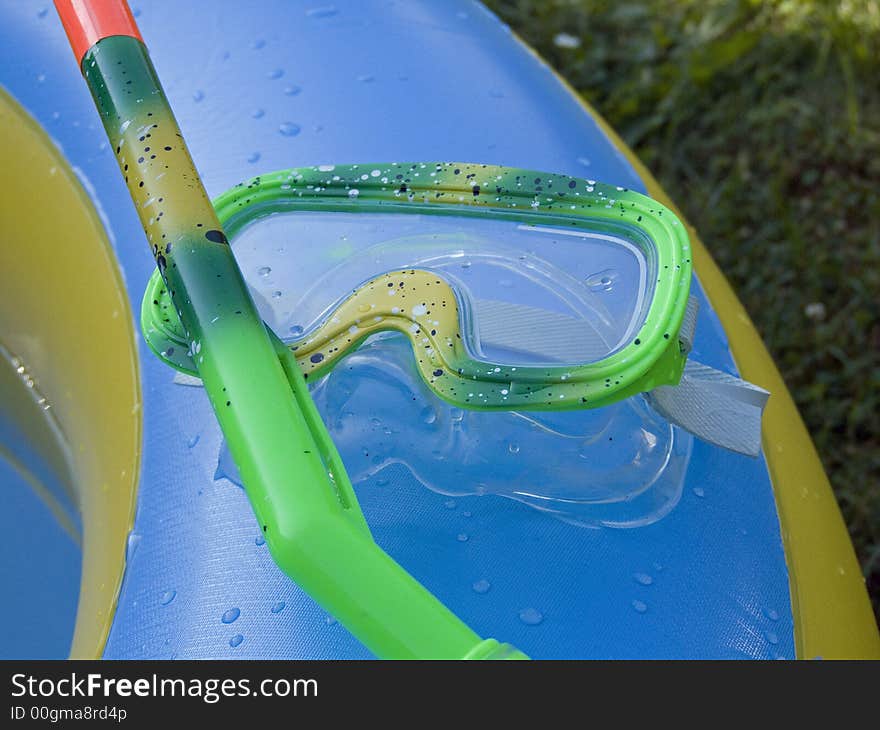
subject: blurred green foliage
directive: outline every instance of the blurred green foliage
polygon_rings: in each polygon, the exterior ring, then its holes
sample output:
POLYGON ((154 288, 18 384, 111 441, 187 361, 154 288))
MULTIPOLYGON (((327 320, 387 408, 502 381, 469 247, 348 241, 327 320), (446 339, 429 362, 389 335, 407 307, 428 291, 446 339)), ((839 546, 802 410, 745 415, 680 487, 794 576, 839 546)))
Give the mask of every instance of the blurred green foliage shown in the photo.
POLYGON ((615 127, 652 171, 696 228, 750 312, 795 398, 823 460, 862 564, 876 611, 880 608, 880 1, 871 0, 490 0, 486 3, 546 59, 615 127))

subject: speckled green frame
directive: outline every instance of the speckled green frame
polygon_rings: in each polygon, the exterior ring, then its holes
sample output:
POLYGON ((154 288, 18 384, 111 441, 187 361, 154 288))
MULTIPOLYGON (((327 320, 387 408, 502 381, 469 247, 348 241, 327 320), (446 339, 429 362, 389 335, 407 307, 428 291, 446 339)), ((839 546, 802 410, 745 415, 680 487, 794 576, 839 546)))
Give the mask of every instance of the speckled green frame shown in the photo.
MULTIPOLYGON (((259 176, 224 193, 214 202, 219 218, 230 238, 254 220, 272 213, 298 211, 409 213, 501 218, 531 225, 583 228, 587 230, 633 230, 633 242, 644 248, 643 236, 651 242, 657 278, 643 324, 630 342, 600 361, 576 366, 513 366, 474 360, 461 342, 458 304, 450 287, 436 273, 411 270, 381 273, 354 291, 313 330, 289 344, 307 378, 319 377, 370 335, 381 330, 398 330, 411 338, 422 378, 443 399, 461 407, 480 409, 567 409, 603 406, 643 391, 679 382, 686 357, 677 338, 688 299, 691 276, 690 244, 685 228, 670 210, 638 192, 579 178, 497 166, 457 163, 395 163, 295 168, 259 176), (370 291, 386 292, 384 279, 389 279, 414 301, 432 302, 424 285, 436 284, 430 293, 437 302, 442 290, 444 317, 432 320, 432 327, 411 313, 374 308, 368 324, 357 318, 357 303, 380 301, 370 291)), ((150 347, 169 364, 192 375, 196 372, 185 337, 158 273, 149 284, 142 307, 142 326, 150 347)), ((440 317, 428 309, 427 317, 440 317)))

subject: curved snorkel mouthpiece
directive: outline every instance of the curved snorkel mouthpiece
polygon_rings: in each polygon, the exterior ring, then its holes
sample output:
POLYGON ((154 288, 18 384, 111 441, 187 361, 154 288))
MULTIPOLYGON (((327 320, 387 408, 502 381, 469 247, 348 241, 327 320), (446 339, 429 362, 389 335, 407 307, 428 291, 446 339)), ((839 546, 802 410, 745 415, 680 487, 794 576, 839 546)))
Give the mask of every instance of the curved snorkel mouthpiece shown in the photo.
MULTIPOLYGON (((264 326, 233 255, 222 226, 202 184, 127 4, 122 0, 54 0, 97 107, 155 259, 169 306, 179 321, 195 371, 204 384, 273 558, 300 586, 380 658, 491 658, 500 654, 496 645, 478 636, 376 545, 372 538, 338 454, 310 398, 302 372, 286 347, 264 326), (357 569, 350 568, 356 555, 357 569)), ((507 658, 527 658, 514 650, 507 658)))

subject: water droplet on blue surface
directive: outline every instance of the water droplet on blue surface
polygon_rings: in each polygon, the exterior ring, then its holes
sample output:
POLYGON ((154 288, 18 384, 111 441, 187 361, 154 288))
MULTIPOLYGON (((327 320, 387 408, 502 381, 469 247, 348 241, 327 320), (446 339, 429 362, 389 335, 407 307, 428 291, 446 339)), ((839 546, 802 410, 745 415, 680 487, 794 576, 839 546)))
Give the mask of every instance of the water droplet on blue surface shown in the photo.
POLYGON ((519 445, 515 443, 510 443, 508 446, 508 450, 511 454, 515 454, 519 453, 520 449, 519 445))
POLYGON ((703 488, 699 487, 694 487, 692 491, 698 498, 704 498, 705 496, 705 492, 703 488))
POLYGON ((284 94, 288 96, 293 96, 297 95, 302 91, 301 87, 294 85, 290 85, 292 86, 287 86, 284 90, 284 94))
POLYGON ((283 136, 292 137, 297 135, 301 132, 301 127, 297 124, 290 122, 284 122, 279 127, 279 131, 283 136))
POLYGON ((203 91, 201 90, 197 90, 193 93, 192 97, 195 102, 200 102, 204 99, 205 95, 203 91))
POLYGON ((455 509, 456 505, 457 504, 455 500, 449 499, 444 502, 444 506, 448 509, 455 509))
POLYGON ((469 540, 469 536, 465 533, 459 533, 456 538, 458 542, 466 542, 469 540))
POLYGON ((261 534, 256 537, 255 538, 255 545, 260 546, 264 545, 265 543, 265 537, 261 534))
POLYGON ((221 619, 222 623, 227 624, 232 623, 238 619, 240 615, 240 609, 236 607, 229 609, 222 615, 221 619))
POLYGON ((633 576, 634 580, 641 585, 648 586, 653 583, 653 579, 650 575, 643 573, 635 573, 633 576))
POLYGON ((200 435, 196 434, 187 441, 187 446, 191 449, 195 447, 198 443, 200 439, 200 435))
POLYGON ((491 589, 491 585, 489 581, 484 579, 482 579, 473 583, 472 588, 475 592, 479 594, 483 594, 487 593, 491 589))
POLYGON ((268 277, 272 270, 270 266, 264 266, 259 268, 257 273, 261 276, 264 277, 268 277))
POLYGON ((778 612, 772 609, 765 609, 764 613, 767 617, 769 619, 773 621, 778 621, 779 617, 778 612))
POLYGON ((172 590, 163 593, 160 598, 160 605, 165 606, 172 602, 176 596, 176 591, 172 590))
POLYGON ((421 415, 422 421, 426 424, 432 424, 436 422, 437 418, 437 414, 435 410, 432 406, 428 406, 421 410, 421 415))
POLYGON ((772 645, 778 644, 779 640, 777 634, 771 631, 767 631, 764 635, 767 641, 772 645))
POLYGON ((272 614, 277 614, 284 610, 286 605, 284 601, 279 601, 272 605, 270 610, 272 614))
POLYGON ((141 541, 141 535, 134 532, 130 532, 127 539, 126 550, 126 561, 131 561, 141 541))
POLYGON ((296 325, 294 325, 289 328, 290 333, 296 336, 298 336, 302 334, 304 330, 302 326, 296 325))
POLYGON ((251 114, 252 118, 257 119, 258 119, 262 118, 265 114, 265 110, 261 108, 258 108, 253 110, 251 114))
POLYGON ((325 6, 317 7, 306 10, 306 16, 314 18, 327 18, 335 15, 339 12, 336 7, 331 5, 332 6, 325 6))
POLYGON ((242 634, 238 634, 234 636, 229 640, 229 645, 234 648, 239 646, 243 642, 244 638, 242 634))
POLYGON ((270 80, 276 80, 280 78, 284 75, 284 70, 280 68, 276 68, 269 72, 267 75, 270 80))
POLYGON ((641 613, 645 613, 648 609, 647 604, 642 601, 638 600, 633 600, 631 605, 636 612, 641 613))
POLYGON ((533 626, 542 623, 544 617, 542 613, 536 609, 532 608, 524 608, 519 613, 519 618, 524 624, 533 626))

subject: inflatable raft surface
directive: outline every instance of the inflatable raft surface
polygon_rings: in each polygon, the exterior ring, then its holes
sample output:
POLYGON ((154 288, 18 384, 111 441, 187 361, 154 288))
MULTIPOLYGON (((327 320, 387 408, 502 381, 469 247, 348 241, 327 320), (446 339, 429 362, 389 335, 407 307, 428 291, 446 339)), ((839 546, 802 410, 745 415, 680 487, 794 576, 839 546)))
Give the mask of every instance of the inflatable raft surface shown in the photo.
MULTIPOLYGON (((66 186, 86 191, 119 264, 125 295, 115 312, 88 311, 85 321, 97 328, 109 316, 117 330, 91 360, 72 363, 99 386, 115 389, 116 426, 66 432, 73 447, 75 475, 92 478, 83 501, 83 588, 72 654, 116 658, 366 658, 368 652, 275 567, 246 498, 224 462, 223 439, 202 388, 186 385, 151 354, 135 329, 135 315, 154 264, 85 86, 75 69, 60 23, 43 1, 0 4, 0 83, 11 96, 2 123, 26 126, 21 114, 31 117, 57 145, 66 186), (107 449, 127 464, 99 478, 85 451, 107 449), (124 558, 124 578, 116 606, 113 600, 124 558), (100 519, 85 508, 102 503, 100 519), (112 506, 94 496, 111 491, 112 506), (136 364, 114 369, 129 354, 136 364)), ((620 147, 559 79, 486 10, 473 2, 285 2, 270 0, 249 4, 174 3, 169 0, 138 4, 136 17, 209 193, 213 196, 258 173, 294 166, 422 160, 467 160, 585 177, 645 192, 646 182, 620 147)), ((742 456, 694 440, 674 507, 660 519, 627 529, 576 526, 499 496, 450 497, 425 487, 404 464, 390 465, 356 483, 358 497, 378 543, 478 633, 512 643, 534 658, 795 658, 796 642, 789 573, 767 459, 742 456)), ((697 279, 692 287, 701 304, 693 358, 728 373, 738 374, 721 322, 697 279)), ((21 586, 51 579, 24 562, 3 568, 21 586)), ((74 328, 82 311, 49 291, 58 320, 74 328)), ((103 240, 71 241, 55 230, 56 245, 99 251, 103 240)), ((57 571, 79 548, 59 532, 57 571)), ((54 353, 33 365, 37 379, 59 364, 54 353)), ((841 573, 850 592, 855 559, 843 552, 841 573)), ((359 469, 360 449, 341 450, 351 472, 359 469)), ((36 517, 43 504, 21 498, 21 512, 36 517)), ((60 620, 73 622, 69 588, 58 583, 69 604, 60 620)), ((38 201, 40 216, 53 216, 53 198, 38 201)), ((72 279, 89 273, 86 265, 66 271, 72 279)), ((55 275, 59 293, 73 284, 55 275)), ((864 630, 866 652, 876 637, 864 630)))

